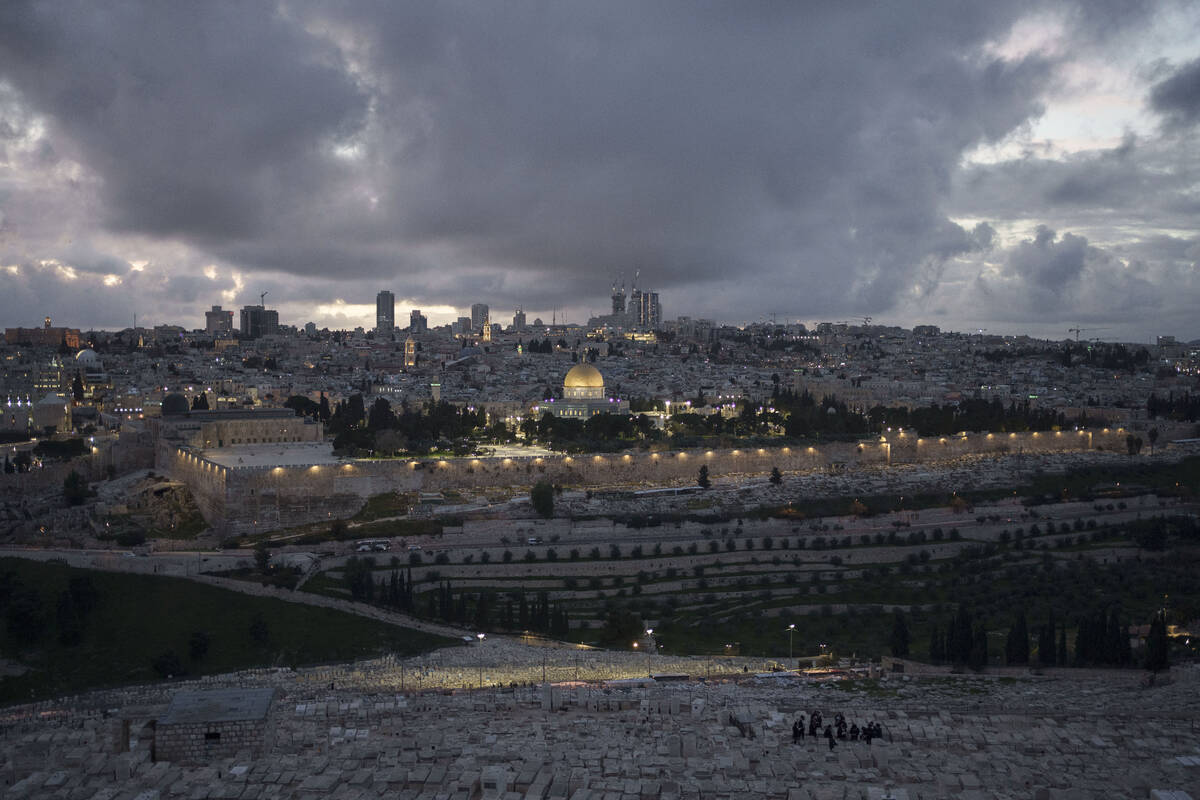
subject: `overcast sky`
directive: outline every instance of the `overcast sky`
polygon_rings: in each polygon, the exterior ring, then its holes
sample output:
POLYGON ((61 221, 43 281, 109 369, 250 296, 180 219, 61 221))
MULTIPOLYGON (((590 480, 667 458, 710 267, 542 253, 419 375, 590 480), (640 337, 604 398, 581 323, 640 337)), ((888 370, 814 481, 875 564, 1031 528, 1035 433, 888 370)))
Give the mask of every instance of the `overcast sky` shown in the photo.
POLYGON ((1064 337, 1078 324, 1086 337, 1146 341, 1157 333, 1200 339, 1200 5, 1193 2, 926 3, 468 2, 5 2, 0 3, 0 323, 30 326, 49 313, 59 323, 85 328, 171 322, 199 328, 209 304, 238 308, 265 292, 285 323, 371 327, 377 290, 393 290, 401 325, 414 305, 441 323, 482 301, 506 324, 516 306, 548 321, 554 308, 575 322, 607 310, 610 285, 619 274, 659 293, 666 313, 732 322, 850 320, 1064 337))

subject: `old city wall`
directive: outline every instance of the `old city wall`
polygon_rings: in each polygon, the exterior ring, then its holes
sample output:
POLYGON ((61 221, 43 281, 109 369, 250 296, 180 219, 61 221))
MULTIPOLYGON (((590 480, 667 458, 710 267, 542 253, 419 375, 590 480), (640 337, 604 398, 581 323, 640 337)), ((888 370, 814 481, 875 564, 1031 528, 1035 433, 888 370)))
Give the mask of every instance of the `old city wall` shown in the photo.
POLYGON ((695 450, 650 453, 510 458, 463 459, 417 462, 374 462, 400 486, 412 483, 403 479, 404 472, 420 476, 420 489, 425 491, 496 486, 528 487, 542 479, 557 484, 584 486, 637 485, 667 485, 681 481, 694 483, 700 466, 707 465, 710 477, 765 474, 777 467, 784 473, 817 469, 852 469, 859 466, 941 462, 973 455, 1036 454, 1096 449, 1124 449, 1124 430, 1112 429, 1104 432, 988 433, 926 438, 909 435, 880 436, 875 442, 843 442, 807 447, 695 450))
POLYGON ((424 491, 506 485, 526 487, 543 480, 556 484, 587 486, 668 485, 680 482, 694 483, 701 465, 707 466, 711 477, 768 473, 774 466, 783 471, 803 471, 839 466, 850 468, 861 465, 886 464, 887 449, 876 444, 837 443, 820 447, 803 447, 697 450, 626 454, 601 454, 514 459, 463 459, 452 461, 428 462, 416 471, 424 471, 424 491))
POLYGON ((659 486, 694 482, 701 464, 707 466, 711 477, 766 474, 776 467, 785 472, 938 462, 972 455, 1037 454, 1100 448, 1124 449, 1124 430, 1111 431, 977 434, 925 438, 902 434, 880 436, 877 441, 832 443, 823 446, 680 451, 517 458, 486 458, 413 461, 403 460, 359 460, 333 465, 225 469, 181 450, 174 454, 172 476, 188 482, 196 493, 201 513, 223 533, 240 533, 281 528, 353 516, 370 496, 383 493, 475 489, 499 486, 526 488, 542 480, 563 486, 659 486))
POLYGON ((217 527, 226 516, 226 495, 227 471, 187 450, 163 442, 160 447, 157 459, 158 466, 168 477, 185 483, 192 493, 198 508, 205 520, 217 527))

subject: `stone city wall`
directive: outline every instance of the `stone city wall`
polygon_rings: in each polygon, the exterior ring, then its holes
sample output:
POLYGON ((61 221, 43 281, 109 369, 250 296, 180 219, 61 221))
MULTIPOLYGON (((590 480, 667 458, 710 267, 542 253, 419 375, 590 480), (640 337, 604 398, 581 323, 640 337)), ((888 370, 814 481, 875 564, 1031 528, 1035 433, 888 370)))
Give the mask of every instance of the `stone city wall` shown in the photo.
POLYGON ((1098 431, 962 434, 946 437, 920 437, 905 433, 887 433, 872 441, 831 443, 818 446, 674 451, 517 458, 506 457, 434 460, 355 460, 338 464, 301 467, 223 467, 207 460, 199 453, 177 447, 164 454, 167 473, 191 486, 204 517, 224 534, 269 530, 354 515, 369 496, 387 492, 435 491, 503 486, 526 488, 541 480, 560 485, 604 487, 626 485, 649 486, 694 482, 701 465, 707 465, 711 478, 734 475, 766 474, 776 467, 785 472, 852 468, 862 465, 883 465, 945 461, 972 455, 1020 453, 1035 454, 1094 449, 1117 450, 1125 448, 1123 428, 1098 431))

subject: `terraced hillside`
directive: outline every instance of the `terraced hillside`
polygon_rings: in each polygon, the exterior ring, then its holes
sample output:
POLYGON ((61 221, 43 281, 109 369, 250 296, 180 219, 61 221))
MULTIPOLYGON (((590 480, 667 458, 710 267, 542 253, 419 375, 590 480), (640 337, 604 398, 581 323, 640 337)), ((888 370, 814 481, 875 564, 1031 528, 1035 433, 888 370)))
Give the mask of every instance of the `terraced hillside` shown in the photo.
POLYGON ((865 516, 734 518, 720 522, 583 520, 552 525, 522 524, 449 530, 432 548, 375 558, 354 556, 330 560, 306 590, 367 600, 486 630, 531 630, 614 647, 630 647, 644 624, 652 624, 657 645, 674 652, 763 654, 780 657, 828 651, 877 657, 888 651, 897 607, 904 613, 912 655, 928 657, 931 628, 946 625, 959 606, 966 606, 989 633, 991 661, 1000 662, 1004 638, 1019 610, 1035 623, 1068 627, 1073 642, 1077 620, 1101 610, 1116 611, 1123 623, 1147 624, 1165 595, 1181 599, 1200 595, 1200 578, 1194 568, 1197 540, 1194 505, 1177 498, 1145 493, 1117 498, 1029 505, 1017 498, 969 507, 965 504, 865 516), (494 544, 481 543, 483 530, 502 530, 494 544))

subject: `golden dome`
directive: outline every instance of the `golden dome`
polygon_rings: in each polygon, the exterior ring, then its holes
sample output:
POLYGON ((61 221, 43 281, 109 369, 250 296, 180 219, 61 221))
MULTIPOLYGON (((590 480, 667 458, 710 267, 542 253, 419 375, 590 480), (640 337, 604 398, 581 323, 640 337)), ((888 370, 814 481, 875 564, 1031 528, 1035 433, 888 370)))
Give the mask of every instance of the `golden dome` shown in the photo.
POLYGON ((577 364, 569 370, 564 379, 564 389, 585 388, 603 389, 604 385, 603 377, 600 371, 589 364, 577 364))

